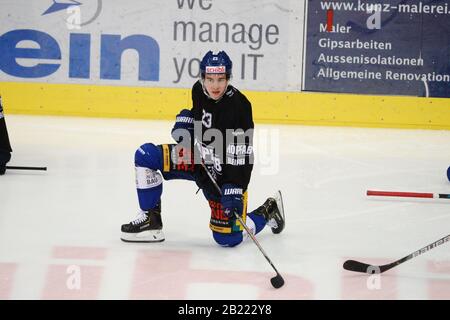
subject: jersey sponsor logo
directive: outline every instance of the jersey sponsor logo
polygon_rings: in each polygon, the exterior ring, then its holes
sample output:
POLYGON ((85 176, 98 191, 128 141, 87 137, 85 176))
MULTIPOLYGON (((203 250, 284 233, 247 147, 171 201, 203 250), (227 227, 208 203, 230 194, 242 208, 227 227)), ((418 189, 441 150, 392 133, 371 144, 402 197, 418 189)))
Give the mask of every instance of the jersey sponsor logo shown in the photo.
POLYGON ((237 159, 229 157, 227 157, 227 164, 235 166, 244 166, 246 164, 245 159, 246 158, 241 158, 237 159))
POLYGON ((224 66, 206 66, 206 70, 205 68, 206 73, 211 73, 215 74, 226 73, 226 67, 224 66))
POLYGON ((227 148, 227 154, 229 155, 242 156, 249 155, 253 153, 253 146, 250 145, 248 146, 244 144, 239 144, 235 145, 233 144, 229 144, 227 148))
POLYGON ((239 145, 230 144, 227 148, 227 159, 226 157, 227 162, 226 163, 230 165, 237 166, 244 166, 246 163, 246 158, 247 156, 252 154, 253 152, 253 146, 248 146, 244 144, 237 144, 239 145))

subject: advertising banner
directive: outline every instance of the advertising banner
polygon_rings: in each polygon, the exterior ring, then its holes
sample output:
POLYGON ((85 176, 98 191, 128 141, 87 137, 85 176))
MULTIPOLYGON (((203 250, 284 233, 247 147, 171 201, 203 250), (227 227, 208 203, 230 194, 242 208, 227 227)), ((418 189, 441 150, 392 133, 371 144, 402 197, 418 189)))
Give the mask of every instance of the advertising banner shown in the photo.
POLYGON ((234 62, 233 83, 243 89, 273 91, 299 91, 301 87, 301 57, 303 22, 304 2, 285 0, 275 2, 244 0, 219 1, 215 0, 135 0, 131 1, 111 0, 58 1, 48 0, 31 1, 25 0, 2 0, 0 14, 0 81, 41 82, 51 83, 167 87, 189 88, 199 76, 199 61, 208 50, 225 50, 234 62))
POLYGON ((450 4, 448 0, 429 0, 425 1, 409 0, 345 0, 341 1, 309 0, 307 4, 307 20, 305 54, 304 90, 326 92, 416 96, 421 97, 450 97, 450 4))

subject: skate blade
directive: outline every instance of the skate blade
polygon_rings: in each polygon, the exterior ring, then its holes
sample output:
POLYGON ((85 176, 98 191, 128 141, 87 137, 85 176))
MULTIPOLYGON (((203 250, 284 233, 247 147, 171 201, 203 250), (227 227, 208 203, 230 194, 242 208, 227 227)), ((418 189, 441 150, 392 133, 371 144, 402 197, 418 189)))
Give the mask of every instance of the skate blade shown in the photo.
POLYGON ((273 197, 275 200, 277 204, 278 210, 281 216, 283 223, 282 227, 277 224, 275 220, 274 222, 277 226, 276 227, 272 227, 272 231, 274 234, 278 234, 282 232, 284 229, 286 224, 285 223, 285 218, 283 200, 282 195, 280 190, 279 189, 273 197))
POLYGON ((138 233, 128 233, 122 232, 121 239, 122 241, 127 242, 161 242, 165 240, 164 233, 160 230, 149 230, 138 233))
POLYGON ((275 195, 274 198, 275 199, 281 215, 284 221, 285 221, 284 206, 283 201, 282 194, 280 190, 278 190, 275 195))

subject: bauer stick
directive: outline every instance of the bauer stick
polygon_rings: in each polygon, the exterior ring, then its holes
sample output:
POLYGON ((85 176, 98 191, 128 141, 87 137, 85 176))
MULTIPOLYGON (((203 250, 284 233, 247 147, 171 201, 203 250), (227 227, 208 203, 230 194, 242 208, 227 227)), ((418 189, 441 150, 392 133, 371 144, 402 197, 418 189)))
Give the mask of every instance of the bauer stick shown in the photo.
MULTIPOLYGON (((244 222, 242 218, 238 213, 234 212, 235 217, 236 217, 244 228, 247 233, 251 238, 255 244, 259 249, 269 263, 276 273, 277 275, 270 280, 273 287, 278 289, 284 285, 284 280, 267 255, 253 234, 248 228, 244 222)), ((217 183, 209 171, 206 167, 202 161, 201 164, 203 168, 219 193, 222 197, 222 193, 217 183)))
POLYGON ((34 167, 16 166, 6 166, 5 168, 9 170, 31 170, 46 171, 47 169, 47 167, 34 167))
POLYGON ((395 267, 400 264, 405 262, 432 249, 449 241, 450 239, 450 234, 416 251, 407 256, 403 257, 403 258, 391 263, 384 265, 379 266, 371 265, 357 261, 353 260, 348 260, 344 262, 343 267, 346 270, 365 273, 371 274, 378 273, 382 273, 390 269, 395 267))

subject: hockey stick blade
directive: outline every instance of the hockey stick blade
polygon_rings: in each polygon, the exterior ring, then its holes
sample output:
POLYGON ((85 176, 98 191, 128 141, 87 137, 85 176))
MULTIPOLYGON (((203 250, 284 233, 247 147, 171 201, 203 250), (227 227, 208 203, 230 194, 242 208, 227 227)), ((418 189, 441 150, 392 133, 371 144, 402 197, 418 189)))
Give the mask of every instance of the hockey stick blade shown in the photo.
POLYGON ((370 266, 370 265, 358 261, 352 260, 348 260, 344 262, 343 267, 346 270, 350 271, 366 273, 366 272, 370 266))
POLYGON ((42 171, 46 171, 47 169, 47 167, 35 167, 17 166, 6 166, 5 168, 8 170, 31 170, 42 171))
POLYGON ((400 259, 391 263, 379 266, 371 265, 361 262, 353 260, 348 260, 344 262, 343 267, 345 270, 364 273, 373 274, 378 273, 382 273, 392 268, 426 252, 432 249, 449 241, 450 239, 450 234, 444 237, 400 259))
POLYGON ((372 274, 377 273, 381 273, 391 268, 385 268, 390 265, 380 266, 370 265, 368 264, 353 260, 348 260, 344 262, 343 267, 345 270, 364 273, 372 274))
POLYGON ((240 216, 236 213, 234 213, 236 218, 237 218, 247 233, 253 241, 254 243, 259 249, 267 261, 271 266, 273 268, 277 275, 270 280, 273 287, 277 289, 283 286, 284 284, 284 280, 266 253, 255 237, 246 225, 245 223, 240 216))
POLYGON ((285 282, 281 275, 279 273, 274 277, 270 279, 272 280, 270 280, 273 287, 277 289, 283 286, 285 282))

